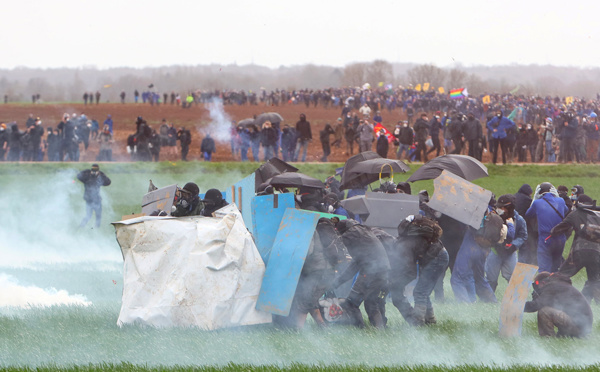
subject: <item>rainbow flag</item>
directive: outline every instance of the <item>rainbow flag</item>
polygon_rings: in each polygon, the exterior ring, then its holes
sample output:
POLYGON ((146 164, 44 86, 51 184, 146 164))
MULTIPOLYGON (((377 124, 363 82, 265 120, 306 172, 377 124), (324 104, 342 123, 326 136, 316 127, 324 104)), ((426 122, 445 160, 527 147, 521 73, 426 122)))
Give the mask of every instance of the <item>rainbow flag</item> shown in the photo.
POLYGON ((467 97, 468 95, 466 88, 461 88, 459 89, 454 89, 450 90, 450 98, 453 99, 459 99, 467 97))

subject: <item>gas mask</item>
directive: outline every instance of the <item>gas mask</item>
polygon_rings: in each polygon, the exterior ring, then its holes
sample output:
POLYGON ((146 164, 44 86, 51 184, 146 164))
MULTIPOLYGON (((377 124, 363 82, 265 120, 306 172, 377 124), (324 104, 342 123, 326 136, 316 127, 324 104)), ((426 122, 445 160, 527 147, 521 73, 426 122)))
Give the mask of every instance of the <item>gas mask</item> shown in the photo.
POLYGON ((500 216, 502 216, 504 214, 504 210, 501 208, 496 208, 496 213, 500 216))
POLYGON ((406 128, 408 127, 408 124, 403 124, 403 127, 406 128))
POLYGON ((500 119, 501 117, 502 119, 502 113, 498 113, 496 116, 500 119))

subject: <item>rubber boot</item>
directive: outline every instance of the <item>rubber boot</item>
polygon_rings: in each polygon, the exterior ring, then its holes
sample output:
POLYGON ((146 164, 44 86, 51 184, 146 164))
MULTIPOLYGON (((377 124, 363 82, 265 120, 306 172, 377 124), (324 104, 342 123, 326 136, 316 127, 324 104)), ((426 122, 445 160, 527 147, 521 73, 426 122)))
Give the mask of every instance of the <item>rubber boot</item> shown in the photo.
POLYGON ((429 307, 431 308, 427 308, 425 315, 425 324, 427 325, 436 324, 437 322, 434 313, 433 307, 429 307))

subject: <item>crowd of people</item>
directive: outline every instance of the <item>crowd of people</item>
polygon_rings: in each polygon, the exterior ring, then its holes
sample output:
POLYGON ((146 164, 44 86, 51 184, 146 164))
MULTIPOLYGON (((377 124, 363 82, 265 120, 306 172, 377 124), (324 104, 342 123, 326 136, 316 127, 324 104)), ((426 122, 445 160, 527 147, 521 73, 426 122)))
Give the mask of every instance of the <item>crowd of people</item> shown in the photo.
MULTIPOLYGON (((585 194, 583 185, 575 185, 570 189, 544 182, 534 189, 526 183, 515 193, 492 197, 479 229, 468 226, 427 206, 429 199, 426 191, 419 192, 420 214, 408 216, 393 235, 383 229, 364 225, 365 215, 356 214, 341 205, 346 193, 339 190, 340 182, 332 175, 324 183, 324 189, 299 187, 295 196, 296 208, 345 216, 344 221, 336 217, 320 219, 301 273, 289 317, 274 316, 274 322, 285 327, 301 328, 310 313, 318 325, 325 327, 333 322, 361 327, 365 325, 360 307, 363 303, 369 323, 380 330, 387 326, 385 304, 388 297, 409 325, 424 326, 437 323, 431 296, 438 302, 445 301, 443 282, 446 271, 450 270, 450 283, 457 303, 497 302, 496 291, 500 274, 508 283, 518 262, 540 266, 533 284, 533 298, 525 305, 525 312, 537 312, 539 336, 587 337, 592 329, 593 317, 590 303, 600 303, 600 210, 593 199, 585 194), (572 286, 570 278, 585 267, 588 279, 581 292, 572 286), (563 258, 566 240, 573 233, 575 237, 567 259, 563 258), (413 293, 414 305, 407 300, 405 289, 416 279, 413 293), (335 293, 346 293, 340 300, 335 293), (343 311, 334 310, 338 305, 343 311)), ((174 208, 179 216, 202 215, 210 217, 216 208, 205 214, 196 186, 187 184, 188 192, 179 199, 174 208)), ((375 192, 412 194, 410 184, 387 181, 375 192)), ((285 188, 277 188, 265 183, 258 188, 258 196, 290 191, 285 188)), ((208 190, 206 198, 210 206, 223 205, 221 193, 216 190, 208 190)))

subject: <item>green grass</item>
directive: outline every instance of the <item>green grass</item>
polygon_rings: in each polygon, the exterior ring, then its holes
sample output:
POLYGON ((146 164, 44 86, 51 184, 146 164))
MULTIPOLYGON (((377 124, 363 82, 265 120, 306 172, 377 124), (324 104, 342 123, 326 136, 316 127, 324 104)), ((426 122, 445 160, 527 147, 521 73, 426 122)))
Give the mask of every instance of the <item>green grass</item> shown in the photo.
MULTIPOLYGON (((591 338, 586 340, 540 339, 537 334, 535 314, 525 314, 522 338, 502 339, 497 336, 499 304, 454 304, 448 276, 445 287, 448 303, 435 305, 438 325, 421 329, 408 327, 394 307, 388 303, 389 328, 384 332, 333 327, 321 332, 311 320, 302 332, 279 331, 267 325, 209 332, 191 328, 160 329, 136 325, 116 326, 121 303, 122 277, 120 252, 110 222, 119 220, 122 215, 139 212, 142 195, 146 192, 149 178, 158 186, 195 181, 203 192, 212 187, 224 189, 256 169, 258 163, 161 163, 102 164, 101 168, 114 182, 104 190, 104 208, 103 225, 99 230, 77 230, 76 226, 84 213, 81 183, 74 181, 77 170, 88 168, 90 164, 0 164, 0 200, 4 213, 0 226, 0 275, 9 275, 22 285, 66 290, 70 294, 80 294, 93 304, 88 307, 57 306, 49 308, 18 309, 0 308, 0 369, 13 370, 167 370, 207 370, 214 371, 247 370, 381 370, 396 369, 404 371, 475 370, 485 371, 510 370, 539 371, 546 370, 599 369, 600 327, 596 321, 591 338)), ((600 193, 599 166, 490 166, 490 177, 475 181, 497 194, 513 193, 525 182, 533 186, 544 181, 569 186, 580 183, 593 198, 600 193)), ((339 164, 299 164, 300 171, 322 179, 331 175, 339 164)), ((412 185, 415 192, 421 189, 433 190, 432 181, 421 181, 412 185)), ((583 272, 574 277, 574 286, 581 288, 586 278, 583 272)), ((500 297, 507 285, 501 278, 498 292, 500 297)), ((405 180, 408 175, 396 175, 395 181, 405 180)), ((600 316, 597 305, 592 305, 596 318, 600 316)))

